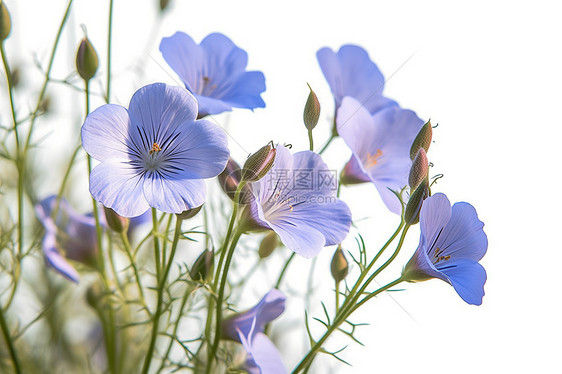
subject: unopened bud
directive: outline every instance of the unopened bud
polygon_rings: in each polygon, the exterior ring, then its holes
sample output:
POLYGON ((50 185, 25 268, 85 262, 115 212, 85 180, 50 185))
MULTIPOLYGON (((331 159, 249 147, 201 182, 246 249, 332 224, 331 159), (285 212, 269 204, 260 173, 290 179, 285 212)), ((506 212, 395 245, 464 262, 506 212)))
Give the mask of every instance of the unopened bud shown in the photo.
POLYGON ((410 158, 413 160, 416 156, 420 148, 423 148, 425 151, 427 153, 432 140, 432 127, 430 121, 423 125, 413 142, 410 151, 410 158))
POLYGON ((214 251, 210 251, 206 248, 196 260, 193 265, 190 271, 190 276, 192 280, 205 282, 212 275, 212 271, 214 263, 214 251))
POLYGON ((159 0, 159 5, 160 11, 164 11, 169 5, 171 0, 159 0))
MULTIPOLYGON (((218 175, 219 182, 222 189, 227 195, 230 199, 234 200, 236 191, 240 183, 242 176, 242 172, 240 166, 233 160, 229 158, 225 169, 222 173, 218 175)), ((252 197, 252 194, 248 185, 245 185, 242 189, 240 193, 239 199, 239 203, 244 204, 248 203, 252 197)))
POLYGON ((423 202, 429 195, 429 183, 428 179, 426 179, 420 183, 420 184, 414 191, 411 195, 405 209, 404 216, 405 223, 408 225, 413 225, 419 223, 419 216, 423 202))
POLYGON ((11 21, 10 14, 7 8, 2 0, 0 0, 0 42, 3 42, 9 35, 11 31, 11 21))
POLYGON ((118 214, 112 209, 104 206, 104 212, 107 224, 111 229, 119 233, 126 232, 129 226, 129 218, 123 217, 118 214))
POLYGON ((265 258, 271 255, 273 251, 277 248, 279 244, 279 240, 277 235, 274 231, 270 231, 262 240, 259 247, 258 254, 261 259, 265 258))
POLYGON ((10 82, 12 87, 15 88, 18 86, 21 81, 21 73, 19 68, 17 67, 16 67, 10 71, 10 82))
POLYGON ((415 190, 423 180, 428 179, 429 165, 426 153, 424 149, 420 148, 416 156, 413 161, 410 171, 408 180, 411 191, 415 190))
POLYGON ((303 117, 304 122, 307 129, 310 130, 314 129, 318 122, 320 114, 321 107, 318 99, 312 88, 308 85, 310 92, 306 102, 304 110, 303 117))
POLYGON ((76 67, 80 77, 86 81, 89 81, 95 74, 97 70, 98 66, 98 57, 96 52, 94 48, 86 36, 81 41, 76 54, 76 67))
POLYGON ((340 244, 336 250, 333 256, 331 263, 331 273, 336 282, 342 281, 347 276, 349 267, 347 259, 346 259, 340 244))
POLYGON ((86 300, 89 305, 93 308, 97 310, 102 307, 102 301, 104 294, 103 288, 100 282, 94 282, 89 287, 86 292, 86 300))
POLYGON ((265 176, 273 166, 276 154, 276 149, 271 142, 261 148, 255 153, 249 156, 244 165, 242 171, 242 181, 251 182, 256 182, 265 176))
POLYGON ((181 213, 177 214, 177 218, 180 219, 189 219, 193 217, 198 214, 201 209, 202 209, 203 205, 200 205, 200 206, 184 211, 181 213))

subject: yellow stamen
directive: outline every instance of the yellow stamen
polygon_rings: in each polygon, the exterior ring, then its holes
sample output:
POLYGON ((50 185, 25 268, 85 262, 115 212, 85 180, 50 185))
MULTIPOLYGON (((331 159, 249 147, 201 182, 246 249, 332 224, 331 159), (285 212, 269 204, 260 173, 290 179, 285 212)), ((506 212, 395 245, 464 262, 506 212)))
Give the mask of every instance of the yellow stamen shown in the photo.
POLYGON ((365 161, 364 164, 367 169, 371 168, 377 164, 378 159, 382 156, 383 152, 379 149, 378 148, 376 152, 373 156, 371 153, 368 153, 365 161))
POLYGON ((152 153, 157 153, 162 150, 161 149, 160 147, 157 143, 153 143, 153 145, 149 152, 150 155, 154 154, 152 153))

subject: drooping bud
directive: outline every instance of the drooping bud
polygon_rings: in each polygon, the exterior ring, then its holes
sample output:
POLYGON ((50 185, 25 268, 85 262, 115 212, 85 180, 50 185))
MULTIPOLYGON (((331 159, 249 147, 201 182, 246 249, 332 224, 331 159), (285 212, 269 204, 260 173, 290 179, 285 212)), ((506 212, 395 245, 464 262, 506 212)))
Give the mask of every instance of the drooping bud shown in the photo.
POLYGON ((405 209, 404 216, 405 223, 408 225, 413 225, 419 223, 419 215, 423 202, 429 195, 429 181, 427 178, 421 182, 411 195, 405 209))
POLYGON ((256 182, 265 176, 273 166, 276 154, 276 150, 272 142, 271 142, 261 148, 255 153, 249 156, 244 165, 242 171, 242 181, 251 182, 256 182))
POLYGON ((98 57, 96 52, 94 48, 86 36, 81 41, 76 54, 76 67, 80 77, 86 81, 89 81, 95 74, 97 70, 98 66, 98 57))
POLYGON ((172 0, 159 0, 159 7, 161 12, 163 12, 169 5, 171 1, 172 0))
POLYGON ((0 0, 0 42, 3 42, 9 35, 11 31, 11 21, 10 14, 7 8, 2 0, 0 0))
POLYGON ((321 107, 318 99, 312 88, 308 85, 310 92, 306 102, 303 114, 303 118, 306 128, 310 130, 314 129, 318 122, 320 114, 321 107))
MULTIPOLYGON (((222 189, 227 195, 230 199, 234 200, 236 191, 240 183, 242 176, 241 168, 233 159, 229 158, 228 162, 225 169, 222 173, 217 176, 218 180, 222 189)), ((242 189, 240 193, 239 199, 239 203, 244 204, 248 203, 252 197, 252 194, 248 185, 245 185, 242 189)))
POLYGON ((88 288, 86 292, 86 301, 90 306, 96 310, 100 310, 103 304, 102 300, 104 297, 104 293, 103 288, 100 282, 94 282, 88 288))
POLYGON ((274 231, 270 231, 262 240, 259 247, 258 252, 260 258, 262 259, 270 256, 280 243, 277 235, 274 231))
POLYGON ((206 282, 212 274, 214 263, 214 251, 210 251, 207 249, 205 249, 196 260, 193 265, 190 271, 190 276, 192 280, 206 282))
POLYGON ((348 262, 346 258, 340 245, 339 244, 333 256, 331 263, 331 273, 336 282, 342 281, 347 276, 349 267, 348 262))
POLYGON ((412 144, 410 151, 410 156, 411 160, 414 160, 420 148, 423 148, 425 151, 427 153, 432 140, 432 127, 429 119, 426 124, 424 124, 418 133, 412 144))
POLYGON ((429 167, 429 163, 427 157, 426 152, 424 148, 420 148, 415 158, 414 159, 410 170, 408 184, 409 182, 410 190, 412 191, 416 189, 422 181, 428 178, 429 167))
POLYGON ((118 214, 112 209, 104 206, 104 212, 107 224, 113 230, 119 233, 126 232, 129 226, 129 218, 123 217, 118 214))
POLYGON ((203 205, 200 205, 200 206, 184 211, 181 213, 177 214, 177 218, 180 219, 189 219, 193 217, 198 214, 201 209, 202 209, 203 205))

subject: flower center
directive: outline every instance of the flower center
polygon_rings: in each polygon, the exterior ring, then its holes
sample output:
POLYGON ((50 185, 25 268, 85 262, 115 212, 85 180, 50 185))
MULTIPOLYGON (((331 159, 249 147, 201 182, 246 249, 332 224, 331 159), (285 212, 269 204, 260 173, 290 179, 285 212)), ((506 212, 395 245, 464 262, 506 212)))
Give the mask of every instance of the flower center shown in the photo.
POLYGON ((451 256, 450 255, 444 256, 442 256, 443 250, 437 247, 434 252, 432 259, 432 263, 435 265, 441 261, 445 261, 449 260, 451 256))
POLYGON ((367 156, 365 161, 364 162, 364 166, 368 169, 372 168, 373 167, 377 164, 378 160, 382 155, 384 153, 379 149, 378 148, 376 152, 373 156, 371 153, 367 153, 367 156))
POLYGON ((201 78, 202 82, 200 86, 199 93, 200 95, 205 96, 211 96, 211 93, 217 88, 217 84, 211 84, 211 79, 207 76, 202 76, 201 78))
POLYGON ((157 143, 153 143, 153 145, 151 149, 149 150, 149 154, 151 155, 157 153, 162 150, 158 144, 157 143))

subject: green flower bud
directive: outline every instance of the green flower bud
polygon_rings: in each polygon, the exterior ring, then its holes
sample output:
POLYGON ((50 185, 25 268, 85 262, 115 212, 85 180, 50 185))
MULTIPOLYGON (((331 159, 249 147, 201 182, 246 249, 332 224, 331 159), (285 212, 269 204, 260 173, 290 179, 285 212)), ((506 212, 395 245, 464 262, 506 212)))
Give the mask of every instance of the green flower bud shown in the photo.
POLYGON ((270 231, 262 240, 259 247, 258 254, 261 259, 265 258, 271 255, 275 249, 279 246, 279 240, 277 235, 274 231, 270 231))
POLYGON ((206 248, 196 260, 193 265, 190 271, 190 276, 192 280, 205 282, 209 280, 212 275, 214 263, 214 251, 210 251, 206 248))
POLYGON ((421 182, 411 195, 405 209, 404 216, 405 223, 408 225, 413 225, 419 223, 419 216, 423 202, 429 195, 429 181, 427 178, 421 182))
POLYGON ((160 11, 164 11, 169 5, 171 0, 159 0, 159 5, 160 11))
POLYGON ((349 268, 348 261, 346 259, 340 244, 336 250, 333 256, 331 263, 331 273, 336 282, 342 281, 347 276, 349 268))
POLYGON ((265 176, 273 166, 276 154, 276 150, 274 147, 272 142, 271 142, 261 148, 255 153, 249 156, 244 165, 242 171, 242 181, 251 182, 256 182, 265 176))
POLYGON ((107 224, 113 230, 119 233, 125 232, 128 230, 129 222, 129 218, 123 217, 118 214, 112 209, 104 206, 104 212, 107 224))
POLYGON ((98 57, 96 52, 94 48, 86 36, 81 41, 76 54, 76 67, 80 77, 86 81, 89 81, 95 74, 98 68, 98 57))
POLYGON ((0 0, 0 42, 3 42, 9 35, 11 31, 11 21, 10 14, 7 8, 2 0, 0 0))
POLYGON ((409 175, 409 182, 410 190, 413 191, 416 189, 423 180, 428 178, 429 165, 426 153, 424 148, 420 148, 412 164, 409 175))
MULTIPOLYGON (((241 168, 235 161, 229 158, 227 165, 225 169, 222 173, 218 175, 219 182, 222 189, 227 195, 230 199, 234 200, 236 191, 240 183, 242 176, 241 168)), ((239 203, 244 204, 248 203, 252 197, 252 194, 249 186, 245 185, 242 189, 240 193, 239 199, 239 203)))
POLYGON ((429 120, 420 130, 417 135, 412 144, 410 151, 410 158, 413 160, 416 156, 420 148, 423 148, 425 151, 427 153, 432 140, 432 126, 429 120))
POLYGON ((103 288, 100 282, 94 282, 88 288, 86 292, 86 301, 90 306, 96 310, 100 310, 103 305, 102 299, 105 297, 103 288))
POLYGON ((303 117, 304 122, 307 129, 310 130, 314 129, 318 122, 320 114, 320 109, 321 109, 319 101, 316 95, 310 86, 308 85, 310 92, 306 102, 304 110, 303 117))
POLYGON ((198 214, 201 209, 202 209, 203 205, 200 205, 200 206, 184 211, 181 213, 177 214, 177 218, 180 219, 189 219, 193 217, 198 214))

